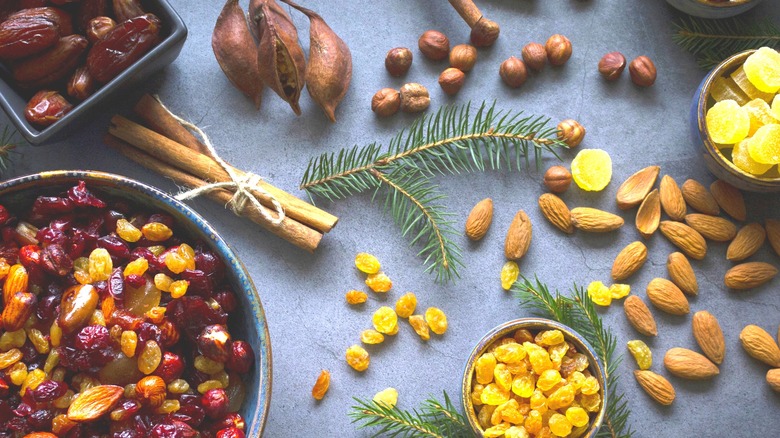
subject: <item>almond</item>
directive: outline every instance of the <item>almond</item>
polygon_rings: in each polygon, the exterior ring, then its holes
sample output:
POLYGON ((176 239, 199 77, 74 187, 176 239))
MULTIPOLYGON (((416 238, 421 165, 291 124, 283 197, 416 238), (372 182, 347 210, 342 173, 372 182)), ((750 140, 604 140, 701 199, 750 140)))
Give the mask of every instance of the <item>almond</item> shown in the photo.
POLYGON ((780 392, 780 369, 771 369, 766 373, 766 378, 767 382, 772 389, 777 392, 780 392))
POLYGON ((546 193, 539 197, 538 204, 543 214, 548 221, 563 232, 570 234, 574 232, 574 227, 572 223, 571 212, 564 202, 557 195, 546 193))
POLYGON ((739 230, 727 249, 726 258, 730 261, 741 261, 748 258, 759 250, 766 240, 766 233, 763 227, 758 223, 751 223, 743 227, 739 230))
POLYGON ((18 291, 7 302, 0 316, 4 329, 9 332, 15 331, 22 328, 30 317, 35 309, 37 300, 35 295, 26 291, 18 291))
POLYGON ((640 206, 637 213, 635 224, 637 229, 644 238, 649 238, 657 229, 659 225, 661 213, 659 192, 656 188, 648 194, 640 206))
POLYGON ((752 357, 772 367, 780 367, 780 349, 775 341, 770 334, 760 327, 755 325, 749 325, 744 328, 740 334, 740 340, 745 351, 752 357))
POLYGON ((622 227, 625 221, 621 217, 605 211, 587 207, 578 207, 571 210, 572 222, 575 227, 584 231, 593 232, 610 232, 622 227))
POLYGON ((671 405, 675 398, 675 390, 669 381, 662 376, 651 371, 645 370, 635 370, 634 373, 636 379, 645 392, 653 398, 658 403, 666 406, 671 405))
POLYGON ((699 311, 694 314, 692 321, 692 326, 693 334, 698 344, 705 355, 713 362, 718 365, 722 363, 725 353, 725 340, 720 326, 716 318, 710 313, 706 311, 699 311))
POLYGON ((711 378, 719 374, 719 368, 704 356, 691 350, 677 347, 667 351, 664 358, 664 365, 668 371, 677 377, 694 380, 702 380, 711 378))
POLYGON ((47 432, 33 432, 24 436, 24 438, 59 438, 55 434, 47 432))
POLYGON ((684 221, 692 228, 698 232, 704 237, 713 241, 722 242, 730 241, 735 237, 737 230, 736 226, 728 220, 720 217, 703 214, 687 214, 684 221))
POLYGON ((749 262, 737 265, 728 270, 724 277, 725 285, 731 289, 744 290, 757 287, 766 283, 776 276, 778 271, 773 265, 763 262, 749 262))
POLYGON ((765 223, 765 227, 767 235, 767 238, 771 246, 777 255, 780 256, 780 221, 772 219, 766 219, 765 223))
POLYGON ((717 180, 710 185, 710 191, 720 208, 730 216, 736 220, 741 221, 745 221, 747 217, 745 202, 742 194, 737 188, 726 182, 721 180, 717 180))
POLYGON ((641 241, 635 241, 625 247, 617 256, 614 261, 612 268, 611 275, 614 281, 621 281, 630 277, 643 266, 647 258, 647 248, 641 241))
POLYGON ((697 295, 698 291, 698 285, 696 277, 692 267, 685 255, 679 252, 674 252, 669 255, 667 261, 667 268, 671 281, 680 288, 682 292, 691 295, 697 295))
POLYGON ((94 420, 108 413, 121 398, 124 392, 124 388, 116 385, 100 385, 88 389, 77 395, 70 405, 67 412, 67 418, 72 421, 81 422, 85 422, 94 420))
POLYGON ((618 189, 616 196, 616 200, 619 208, 623 210, 629 209, 640 204, 646 197, 654 185, 660 171, 660 166, 649 166, 635 173, 625 180, 618 189))
POLYGON ((526 253, 530 245, 532 234, 532 225, 528 216, 522 209, 515 216, 508 230, 505 242, 505 255, 508 260, 516 260, 522 258, 526 253))
POLYGON ((670 281, 662 278, 654 278, 648 285, 646 290, 648 298, 653 305, 664 312, 674 315, 684 315, 690 312, 689 304, 686 297, 679 288, 670 281))
POLYGON ((4 302, 8 302, 13 297, 16 292, 23 291, 27 291, 28 288, 29 276, 23 265, 19 264, 13 264, 10 268, 5 280, 3 288, 3 294, 4 302))
POLYGON ((674 179, 668 175, 666 175, 661 179, 659 192, 660 196, 660 202, 665 213, 672 219, 676 221, 682 221, 687 211, 687 207, 682 192, 674 179))
POLYGON ((492 199, 486 198, 476 204, 472 209, 466 220, 465 227, 465 233, 468 238, 475 241, 483 238, 487 232, 492 222, 493 214, 493 204, 492 199))
POLYGON ((681 190, 684 199, 690 207, 704 214, 715 216, 720 213, 720 209, 716 201, 707 189, 701 184, 695 180, 689 179, 683 183, 681 190))
POLYGON ((642 299, 635 295, 632 295, 627 297, 624 303, 624 311, 629 322, 639 333, 648 336, 657 336, 657 325, 651 312, 642 299))
POLYGON ((702 260, 706 255, 707 249, 707 245, 702 235, 692 228, 682 223, 673 221, 662 221, 660 224, 661 233, 676 246, 680 249, 688 256, 697 260, 702 260))

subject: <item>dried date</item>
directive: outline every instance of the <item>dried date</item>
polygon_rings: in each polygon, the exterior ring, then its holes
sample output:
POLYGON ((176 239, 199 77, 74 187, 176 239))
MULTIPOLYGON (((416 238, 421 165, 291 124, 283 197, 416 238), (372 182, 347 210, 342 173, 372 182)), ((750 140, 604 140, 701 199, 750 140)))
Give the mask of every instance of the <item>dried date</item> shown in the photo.
POLYGON ((22 9, 9 16, 9 19, 22 18, 20 17, 33 18, 44 18, 53 22, 59 26, 61 36, 67 36, 73 34, 74 30, 71 16, 69 13, 62 9, 54 7, 34 7, 32 8, 22 9))
POLYGON ((109 15, 110 11, 110 0, 82 0, 79 4, 75 17, 80 30, 85 33, 91 20, 97 17, 104 17, 109 15))
POLYGON ((41 127, 50 125, 59 120, 72 109, 72 105, 60 94, 57 91, 43 90, 34 95, 27 105, 25 111, 25 118, 32 124, 41 127))
POLYGON ((67 85, 67 94, 72 97, 79 100, 84 100, 94 93, 97 85, 85 65, 76 69, 67 85))
POLYGON ((24 88, 32 88, 41 87, 55 82, 63 78, 75 69, 87 47, 88 43, 87 39, 79 35, 70 35, 60 39, 55 46, 37 55, 25 59, 13 66, 13 78, 24 88))
POLYGON ((12 17, 0 24, 0 59, 7 60, 18 59, 39 53, 55 45, 60 37, 60 28, 54 21, 41 17, 12 17))
POLYGON ((152 14, 147 14, 142 16, 133 18, 125 21, 116 26, 91 48, 87 57, 87 66, 91 75, 100 83, 108 82, 138 60, 158 42, 160 30, 160 20, 152 14))
POLYGON ((95 44, 111 31, 116 25, 115 21, 111 18, 106 16, 99 16, 101 17, 96 17, 89 22, 86 29, 86 36, 90 43, 95 44))
POLYGON ((130 19, 144 15, 145 13, 141 7, 138 0, 113 0, 113 9, 116 20, 120 23, 130 19))

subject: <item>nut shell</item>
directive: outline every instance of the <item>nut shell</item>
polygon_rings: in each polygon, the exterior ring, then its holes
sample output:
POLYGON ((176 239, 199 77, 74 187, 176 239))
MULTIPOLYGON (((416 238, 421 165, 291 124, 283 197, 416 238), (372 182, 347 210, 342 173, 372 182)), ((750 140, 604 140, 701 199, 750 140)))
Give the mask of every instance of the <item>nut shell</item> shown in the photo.
POLYGON ((557 166, 551 166, 545 173, 543 177, 543 185, 549 190, 554 193, 563 193, 570 187, 572 180, 572 175, 566 167, 555 165, 557 166))
POLYGON ((493 204, 492 199, 486 198, 475 205, 472 209, 465 223, 465 233, 468 238, 475 241, 483 238, 487 232, 492 222, 493 214, 493 204))
POLYGON ((411 113, 424 111, 430 104, 430 99, 428 91, 424 86, 418 83, 407 83, 401 87, 400 92, 401 105, 400 106, 402 111, 411 113))
POLYGON ((499 73, 505 84, 512 88, 518 88, 523 85, 527 78, 527 70, 523 61, 513 56, 504 61, 500 66, 499 73))
POLYGON ((557 138, 567 144, 571 148, 576 148, 583 140, 587 130, 578 122, 572 119, 567 119, 560 122, 557 126, 558 133, 557 134, 557 138))
POLYGON ((544 67, 547 61, 547 51, 543 45, 535 42, 532 42, 525 45, 522 50, 522 57, 527 67, 535 71, 541 71, 544 67))
POLYGON ((393 48, 387 53, 385 61, 385 67, 391 76, 398 77, 405 75, 410 68, 413 61, 413 54, 408 48, 401 47, 397 48, 393 48))
POLYGON ((626 58, 619 52, 610 52, 603 56, 599 62, 598 67, 599 73, 608 81, 612 81, 616 80, 620 77, 626 66, 626 58))
POLYGON ((572 44, 568 38, 559 34, 555 34, 548 38, 545 45, 548 59, 553 66, 560 66, 566 63, 570 58, 572 54, 572 44))
POLYGON ((446 35, 438 31, 432 30, 428 30, 422 34, 418 41, 418 46, 423 55, 432 60, 439 61, 447 58, 450 50, 450 45, 449 40, 446 35))
POLYGON ((638 86, 645 87, 653 86, 657 76, 657 71, 653 62, 647 56, 639 56, 633 60, 629 65, 629 71, 632 82, 638 86))
POLYGON ((444 92, 449 95, 454 95, 462 88, 465 78, 465 74, 457 68, 451 67, 443 71, 439 77, 438 82, 444 92))
POLYGON ((452 48, 451 52, 449 54, 449 61, 451 66, 463 72, 469 72, 474 66, 478 57, 477 49, 473 46, 468 44, 461 44, 452 48))
POLYGON ((401 103, 401 99, 399 91, 391 88, 384 88, 380 90, 372 97, 371 110, 381 117, 387 117, 393 115, 400 109, 401 103))

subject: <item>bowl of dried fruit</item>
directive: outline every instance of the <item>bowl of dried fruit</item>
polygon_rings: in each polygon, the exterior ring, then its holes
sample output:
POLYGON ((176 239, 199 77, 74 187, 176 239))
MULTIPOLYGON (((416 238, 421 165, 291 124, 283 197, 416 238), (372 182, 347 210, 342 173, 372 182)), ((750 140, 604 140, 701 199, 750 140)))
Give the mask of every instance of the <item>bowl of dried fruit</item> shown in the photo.
POLYGON ((30 144, 40 144, 60 140, 71 133, 99 107, 116 97, 119 92, 139 83, 174 60, 178 55, 186 38, 187 30, 182 20, 166 0, 88 0, 77 2, 19 2, 24 8, 17 7, 17 2, 1 2, 0 11, 0 104, 16 128, 30 144))
POLYGON ((705 77, 694 96, 691 108, 691 132, 694 146, 701 152, 705 165, 715 176, 743 190, 758 192, 776 192, 780 190, 780 109, 780 53, 769 48, 762 48, 756 51, 747 51, 731 56, 716 67, 705 77))
POLYGON ((687 14, 703 18, 713 19, 726 18, 734 16, 750 10, 761 2, 761 0, 667 0, 668 3, 677 9, 687 14))
POLYGON ((594 437, 603 422, 606 396, 606 377, 594 351, 584 338, 568 327, 555 321, 539 318, 522 318, 499 325, 486 334, 472 351, 464 372, 462 387, 462 402, 472 429, 477 436, 491 437, 546 436, 594 437))
POLYGON ((48 432, 44 436, 193 437, 199 432, 218 437, 260 436, 266 418, 271 391, 269 336, 260 300, 246 270, 217 232, 191 209, 154 188, 121 176, 89 171, 52 171, 18 178, 0 183, 0 272, 4 309, 0 315, 0 435, 23 436, 35 432, 48 432))

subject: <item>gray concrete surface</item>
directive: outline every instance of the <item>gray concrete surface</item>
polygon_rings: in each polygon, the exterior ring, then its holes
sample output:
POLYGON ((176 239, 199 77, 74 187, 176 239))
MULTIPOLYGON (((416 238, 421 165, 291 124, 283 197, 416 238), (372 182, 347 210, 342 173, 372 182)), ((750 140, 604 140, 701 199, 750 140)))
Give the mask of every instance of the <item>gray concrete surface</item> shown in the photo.
MULTIPOLYGON (((445 64, 425 61, 416 49, 417 36, 429 28, 444 30, 455 44, 468 41, 468 28, 445 1, 418 0, 387 2, 333 1, 301 2, 317 10, 353 49, 354 81, 337 114, 339 122, 331 125, 306 95, 302 100, 303 116, 295 117, 285 103, 267 90, 259 113, 224 79, 210 48, 211 31, 222 2, 172 0, 191 31, 180 58, 141 90, 157 92, 171 108, 205 128, 225 158, 295 193, 309 157, 353 145, 387 141, 414 118, 405 114, 379 121, 369 110, 371 97, 378 88, 417 81, 430 88, 434 108, 447 103, 497 101, 498 108, 579 120, 589 131, 582 147, 607 149, 614 161, 614 181, 601 193, 585 193, 573 187, 563 198, 572 206, 594 206, 617 212, 613 197, 621 181, 643 166, 657 164, 680 182, 691 177, 708 184, 713 180, 698 160, 688 135, 688 112, 691 96, 704 74, 691 57, 671 42, 672 21, 680 16, 663 1, 531 1, 492 0, 479 2, 487 16, 501 23, 502 35, 494 47, 479 52, 479 60, 460 94, 448 99, 435 82, 445 64), (499 63, 530 41, 542 41, 555 32, 571 38, 575 53, 567 65, 532 76, 520 90, 508 90, 497 75, 499 63), (617 49, 630 58, 646 54, 656 62, 659 74, 655 87, 639 90, 629 82, 627 71, 617 83, 604 83, 595 69, 600 56, 617 49), (416 60, 404 79, 392 79, 382 67, 386 51, 395 46, 413 47, 416 60)), ((529 253, 520 263, 522 271, 562 290, 597 279, 608 281, 612 260, 622 247, 639 237, 633 226, 633 212, 622 213, 628 226, 607 236, 562 235, 543 219, 535 203, 541 189, 541 172, 494 172, 437 178, 460 228, 470 208, 483 197, 495 199, 494 225, 483 241, 474 245, 461 236, 457 240, 464 250, 462 277, 455 285, 436 285, 389 217, 365 195, 325 206, 342 220, 314 255, 305 254, 205 199, 191 204, 221 232, 246 264, 260 291, 270 328, 273 351, 273 394, 266 436, 368 436, 369 432, 356 432, 347 415, 353 396, 368 398, 390 385, 399 389, 399 408, 410 409, 444 389, 457 400, 464 363, 474 343, 493 326, 530 313, 498 285, 505 230, 517 209, 526 209, 534 225, 534 237, 529 253), (368 371, 359 375, 344 363, 344 352, 370 324, 372 310, 410 290, 417 293, 420 308, 437 305, 449 315, 450 331, 423 344, 405 324, 398 335, 371 349, 372 363, 368 371), (385 298, 372 293, 368 304, 355 309, 344 304, 343 293, 352 288, 363 289, 362 278, 353 267, 353 256, 361 250, 377 254, 395 286, 385 298), (314 402, 309 391, 321 368, 332 371, 332 387, 323 402, 314 402)), ((678 396, 672 407, 657 406, 632 380, 633 361, 628 355, 620 367, 621 385, 633 412, 630 422, 638 437, 733 437, 778 436, 780 399, 763 381, 767 367, 749 358, 739 345, 738 332, 750 322, 776 333, 779 320, 778 281, 744 294, 726 290, 722 283, 726 245, 711 243, 707 260, 694 263, 702 293, 691 301, 692 311, 707 309, 721 320, 728 348, 720 376, 710 381, 690 382, 671 377, 678 396)), ((67 141, 45 147, 20 149, 12 175, 51 169, 86 168, 120 173, 174 192, 176 185, 135 165, 101 144, 113 107, 67 141)), ((696 349, 688 317, 671 317, 655 311, 660 336, 648 341, 656 357, 652 369, 668 376, 662 365, 663 352, 676 345, 696 349)), ((674 248, 658 234, 648 241, 649 260, 631 282, 635 294, 645 297, 644 288, 651 278, 666 275, 665 259, 674 248)), ((628 324, 619 305, 601 313, 617 337, 621 353, 626 341, 639 337, 628 324)), ((780 216, 777 196, 747 194, 751 220, 780 216)), ((747 18, 770 17, 780 22, 778 1, 767 0, 747 18)), ((126 112, 142 91, 130 93, 117 110, 126 112)), ((766 246, 753 259, 780 262, 766 246)), ((304 46, 308 46, 306 19, 296 14, 304 46)), ((567 165, 574 153, 563 153, 567 165)))

